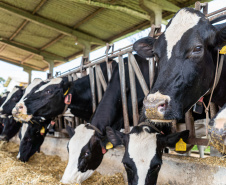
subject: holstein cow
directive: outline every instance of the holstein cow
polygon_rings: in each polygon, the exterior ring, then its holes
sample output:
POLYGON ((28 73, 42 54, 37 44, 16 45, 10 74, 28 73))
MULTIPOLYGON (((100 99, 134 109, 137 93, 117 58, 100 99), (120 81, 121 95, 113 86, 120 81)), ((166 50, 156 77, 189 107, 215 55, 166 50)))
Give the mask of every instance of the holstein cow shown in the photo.
POLYGON ((212 118, 208 126, 208 127, 210 138, 211 145, 212 145, 219 151, 223 154, 225 155, 226 153, 226 103, 217 114, 214 118, 212 118))
MULTIPOLYGON (((0 95, 0 106, 3 104, 6 99, 9 92, 4 93, 1 97, 0 95)), ((0 117, 0 135, 2 133, 3 129, 4 125, 3 127, 4 123, 3 125, 3 119, 5 119, 0 117)))
POLYGON ((27 162, 32 155, 40 151, 40 148, 44 141, 46 135, 48 131, 48 125, 49 125, 51 120, 46 120, 43 122, 39 122, 32 119, 33 120, 27 123, 23 123, 23 125, 20 132, 19 137, 21 141, 20 142, 19 152, 17 156, 18 159, 24 162, 27 162))
MULTIPOLYGON (((69 160, 63 176, 61 182, 66 183, 81 183, 89 177, 91 176, 94 171, 100 164, 102 160, 104 155, 107 151, 106 144, 108 140, 106 136, 106 126, 109 126, 119 131, 124 126, 122 105, 120 83, 118 67, 117 66, 113 72, 111 81, 109 83, 104 95, 95 112, 93 116, 90 124, 86 125, 79 125, 74 131, 74 135, 69 142, 68 148, 69 150, 69 160)), ((130 86, 129 81, 128 62, 128 58, 124 58, 126 81, 127 95, 127 99, 129 119, 130 123, 133 123, 132 105, 131 98, 130 86)), ((139 61, 139 66, 141 71, 144 76, 146 83, 149 84, 149 75, 148 64, 146 60, 136 55, 135 56, 136 60, 139 61)), ((144 95, 137 78, 136 80, 136 84, 138 104, 139 110, 142 106, 144 95)))
POLYGON ((2 104, 0 108, 0 115, 2 119, 2 123, 4 127, 2 132, 0 136, 0 140, 4 140, 9 141, 12 137, 16 135, 16 134, 19 130, 21 126, 21 123, 15 121, 11 115, 13 114, 11 112, 16 103, 19 101, 22 96, 24 92, 24 88, 19 86, 15 86, 12 91, 8 94, 6 99, 5 100, 2 104))
MULTIPOLYGON (((134 50, 140 55, 144 57, 155 57, 158 65, 158 75, 149 95, 145 99, 143 113, 147 118, 155 121, 181 119, 186 112, 203 96, 208 93, 213 86, 214 77, 218 52, 219 48, 226 44, 226 26, 217 31, 217 30, 202 13, 191 8, 183 8, 177 12, 168 24, 164 33, 157 39, 150 37, 143 38, 137 41, 134 45, 134 50)), ((214 91, 212 101, 222 107, 226 101, 226 80, 226 65, 224 65, 222 70, 221 77, 217 86, 214 91)))
POLYGON ((110 127, 106 129, 108 139, 113 145, 115 147, 119 145, 124 145, 125 151, 122 161, 123 164, 127 173, 128 181, 128 185, 156 185, 157 181, 158 174, 160 170, 162 163, 162 159, 163 149, 166 147, 175 147, 175 144, 182 138, 185 142, 190 134, 188 130, 172 134, 171 134, 171 126, 167 124, 161 126, 157 125, 154 129, 150 124, 145 123, 141 123, 140 126, 135 126, 128 135, 115 130, 110 127), (157 132, 161 130, 164 134, 159 133, 157 132))
MULTIPOLYGON (((27 96, 25 100, 19 102, 13 110, 13 115, 19 119, 23 121, 29 121, 33 117, 42 117, 46 119, 52 119, 59 115, 63 113, 65 108, 65 99, 66 95, 71 94, 72 96, 71 104, 68 106, 68 110, 75 116, 79 117, 85 120, 89 121, 92 114, 93 114, 92 107, 92 98, 91 94, 89 76, 84 77, 72 82, 69 82, 67 77, 51 79, 49 82, 42 86, 41 86, 35 91, 27 96)), ((107 82, 107 73, 106 64, 101 64, 102 71, 107 82)), ((117 63, 113 61, 112 65, 113 69, 116 64, 117 63)), ((97 95, 97 88, 96 93, 97 95)))

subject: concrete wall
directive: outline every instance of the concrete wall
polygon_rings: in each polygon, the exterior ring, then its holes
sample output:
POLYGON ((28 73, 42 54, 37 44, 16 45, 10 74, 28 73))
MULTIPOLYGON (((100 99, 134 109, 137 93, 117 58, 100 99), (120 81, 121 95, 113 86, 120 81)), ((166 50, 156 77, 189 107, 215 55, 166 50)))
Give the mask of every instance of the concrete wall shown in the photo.
MULTIPOLYGON (((160 171, 158 181, 158 185, 218 185, 226 185, 226 168, 220 167, 218 166, 214 167, 198 163, 192 163, 189 161, 176 158, 169 157, 167 156, 163 156, 163 164, 160 171)), ((118 172, 122 172, 126 182, 126 174, 123 166, 121 162, 122 161, 122 157, 124 153, 124 147, 119 147, 109 151, 105 154, 101 165, 97 171, 103 174, 111 175, 118 172)), ((41 151, 48 155, 56 155, 60 156, 62 160, 68 160, 68 154, 66 146, 69 139, 65 138, 60 138, 62 139, 51 137, 46 137, 45 141, 41 148, 41 151)), ((13 141, 18 143, 19 139, 14 138, 13 141)))

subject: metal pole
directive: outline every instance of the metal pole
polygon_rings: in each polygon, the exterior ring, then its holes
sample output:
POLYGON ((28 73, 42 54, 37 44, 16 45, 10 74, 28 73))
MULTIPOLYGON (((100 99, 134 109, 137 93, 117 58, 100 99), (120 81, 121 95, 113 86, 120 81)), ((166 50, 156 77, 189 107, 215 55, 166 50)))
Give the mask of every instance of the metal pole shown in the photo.
POLYGON ((148 87, 144 78, 137 63, 135 58, 132 53, 128 53, 129 56, 130 54, 130 59, 131 57, 130 61, 132 65, 134 71, 138 79, 142 89, 146 97, 148 95, 149 91, 148 87))
POLYGON ((96 67, 95 68, 101 83, 104 90, 105 91, 106 91, 107 85, 107 84, 102 71, 100 65, 96 65, 96 67))
POLYGON ((193 118, 191 110, 190 110, 185 113, 185 117, 186 129, 189 130, 190 130, 189 136, 190 138, 194 138, 195 136, 195 131, 194 122, 194 118, 193 118))
POLYGON ((92 105, 93 113, 95 111, 96 107, 96 99, 95 84, 94 75, 94 71, 93 67, 89 67, 89 75, 90 83, 91 91, 92 101, 92 105))
POLYGON ((150 86, 150 90, 152 88, 154 80, 155 72, 155 63, 154 58, 150 58, 149 61, 149 74, 150 86))
POLYGON ((129 63, 128 61, 129 73, 130 81, 131 97, 132 102, 133 118, 133 124, 134 126, 138 125, 139 117, 138 108, 137 95, 136 86, 135 75, 130 62, 131 60, 131 55, 128 55, 128 59, 129 63))
POLYGON ((100 81, 97 70, 95 70, 96 76, 97 92, 98 94, 98 103, 101 101, 102 97, 102 89, 100 81))
POLYGON ((123 111, 124 125, 125 129, 125 133, 128 133, 130 130, 128 114, 127 103, 126 89, 126 85, 125 72, 123 59, 121 55, 118 56, 119 62, 119 69, 120 79, 121 93, 122 101, 123 111))
POLYGON ((79 119, 78 117, 77 117, 75 117, 75 121, 76 127, 79 126, 79 122, 80 124, 79 119))

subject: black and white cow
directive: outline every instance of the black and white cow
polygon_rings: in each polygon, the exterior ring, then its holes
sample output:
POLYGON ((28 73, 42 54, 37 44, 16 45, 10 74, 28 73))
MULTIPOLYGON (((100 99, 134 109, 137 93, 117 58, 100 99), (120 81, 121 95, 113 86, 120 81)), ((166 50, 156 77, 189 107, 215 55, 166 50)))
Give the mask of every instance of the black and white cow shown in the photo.
POLYGON ((210 122, 208 127, 210 138, 210 144, 215 147, 218 151, 225 155, 226 153, 226 103, 217 114, 214 118, 212 118, 210 122))
POLYGON ((23 162, 27 162, 32 155, 40 151, 40 148, 44 141, 46 135, 48 131, 48 125, 49 125, 51 120, 46 120, 43 122, 39 122, 32 119, 33 120, 27 123, 23 123, 23 125, 20 132, 19 137, 21 141, 20 142, 19 152, 17 156, 17 159, 21 160, 23 162))
POLYGON ((0 107, 0 112, 1 120, 2 124, 4 127, 2 131, 0 136, 0 140, 2 140, 9 141, 12 137, 16 135, 16 134, 19 130, 21 126, 21 124, 20 122, 16 122, 11 115, 12 115, 11 113, 12 109, 22 96, 24 92, 24 88, 16 85, 10 93, 8 93, 7 97, 0 107))
MULTIPOLYGON (((158 65, 158 75, 151 91, 144 101, 144 107, 143 112, 147 118, 158 121, 163 119, 166 120, 181 119, 186 112, 203 96, 213 87, 214 76, 215 72, 218 49, 222 48, 226 43, 226 26, 219 27, 220 31, 216 29, 202 13, 191 8, 184 8, 179 10, 167 25, 165 32, 157 39, 150 37, 143 38, 137 41, 134 45, 134 50, 140 55, 144 57, 155 57, 158 65)), ((212 101, 213 102, 222 107, 226 101, 226 65, 223 66, 221 77, 217 86, 214 91, 212 101)))
POLYGON ((107 127, 107 135, 109 140, 113 145, 115 147, 119 145, 124 145, 125 151, 122 161, 123 164, 127 173, 128 181, 128 185, 156 185, 158 176, 162 163, 162 159, 163 149, 166 147, 174 147, 181 137, 185 142, 190 134, 188 130, 172 134, 170 134, 172 128, 167 124, 161 127, 157 125, 156 127, 160 130, 164 132, 164 134, 157 133, 154 129, 147 124, 142 126, 135 126, 128 135, 115 130, 110 127, 107 127))
MULTIPOLYGON (((1 96, 0 97, 0 106, 3 104, 7 97, 9 93, 8 91, 6 92, 1 96)), ((0 135, 2 133, 3 129, 4 126, 3 121, 4 118, 1 118, 0 116, 0 135)))
POLYGON ((6 115, 12 115, 12 113, 11 113, 13 108, 15 107, 16 103, 20 100, 24 93, 24 87, 19 86, 15 86, 13 89, 8 95, 6 99, 2 104, 0 108, 0 113, 2 118, 3 117, 6 115))
MULTIPOLYGON (((92 118, 90 125, 80 125, 74 130, 75 134, 74 135, 69 142, 68 148, 69 150, 69 160, 63 176, 60 182, 67 183, 81 183, 93 174, 94 170, 99 166, 102 160, 104 155, 107 151, 105 146, 108 141, 106 135, 106 126, 109 126, 119 131, 124 126, 122 104, 121 97, 120 78, 119 76, 118 65, 113 72, 111 81, 109 83, 104 95, 95 112, 92 118)), ((128 58, 124 58, 126 80, 127 96, 128 111, 129 117, 129 122, 133 123, 132 105, 130 87, 129 81, 128 62, 128 58)), ((139 56, 135 55, 136 60, 139 61, 139 66, 147 84, 149 84, 149 70, 147 61, 139 56)), ((136 79, 136 84, 138 104, 138 108, 141 109, 143 103, 144 94, 141 88, 137 78, 136 79)))
POLYGON ((3 117, 2 123, 4 127, 3 126, 3 130, 0 136, 0 140, 4 141, 8 141, 16 135, 19 131, 22 125, 22 123, 15 120, 14 119, 12 115, 11 115, 9 116, 8 116, 4 118, 3 117))
MULTIPOLYGON (((92 98, 91 94, 89 77, 88 75, 73 82, 69 82, 67 77, 50 79, 50 81, 42 86, 40 86, 37 90, 32 93, 30 93, 24 101, 20 101, 13 110, 14 117, 16 117, 23 121, 29 121, 33 117, 42 117, 46 119, 51 119, 63 113, 65 106, 65 100, 66 94, 72 94, 72 98, 71 103, 68 107, 69 111, 75 116, 79 117, 87 121, 89 121, 92 114, 93 114, 92 107, 92 98), (20 115, 27 115, 23 116, 20 115)), ((107 82, 107 71, 106 64, 101 64, 100 66, 103 72, 104 76, 107 82)), ((117 63, 114 60, 112 64, 113 70, 117 63)), ((97 88, 96 93, 97 95, 97 88)))

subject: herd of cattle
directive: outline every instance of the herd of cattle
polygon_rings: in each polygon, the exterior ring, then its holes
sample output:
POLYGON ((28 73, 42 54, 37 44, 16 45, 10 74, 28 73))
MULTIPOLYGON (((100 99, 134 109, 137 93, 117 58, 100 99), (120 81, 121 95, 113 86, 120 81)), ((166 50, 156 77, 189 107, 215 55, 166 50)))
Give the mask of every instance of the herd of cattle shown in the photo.
MULTIPOLYGON (((25 163, 35 152, 39 151, 41 146, 48 131, 49 125, 58 115, 70 114, 85 120, 90 124, 81 124, 74 129, 67 125, 67 130, 71 138, 68 144, 69 160, 63 176, 61 182, 66 183, 81 183, 93 174, 94 170, 99 166, 105 153, 111 148, 121 145, 125 145, 125 151, 122 162, 127 173, 129 185, 155 185, 161 167, 163 150, 166 147, 174 147, 181 137, 186 142, 189 136, 189 131, 172 132, 172 120, 183 120, 185 114, 199 99, 205 95, 205 99, 209 99, 209 92, 213 85, 218 52, 226 43, 226 24, 214 26, 212 24, 222 19, 215 20, 211 22, 200 12, 190 8, 183 8, 175 15, 168 24, 165 31, 156 39, 148 36, 135 42, 133 48, 138 53, 135 57, 147 84, 149 84, 149 70, 147 58, 154 57, 157 63, 154 84, 146 98, 136 78, 136 84, 138 104, 138 108, 141 112, 138 126, 134 126, 130 133, 126 134, 119 131, 124 127, 119 73, 117 61, 112 63, 113 73, 106 90, 94 113, 92 109, 92 100, 89 77, 85 76, 75 81, 71 82, 65 77, 46 80, 36 79, 25 89, 21 87, 16 87, 10 92, 1 97, 0 102, 1 123, 0 128, 1 133, 0 139, 9 141, 20 130, 20 146, 17 158, 25 163), (72 96, 69 106, 64 102, 69 99, 68 95, 72 96)), ((212 101, 222 109, 209 123, 210 136, 218 139, 212 140, 220 143, 223 149, 226 144, 226 65, 223 65, 221 76, 212 96, 212 101)), ((129 120, 132 126, 133 120, 131 95, 129 79, 128 58, 124 59, 129 120)), ((100 65, 107 82, 107 69, 105 64, 100 65)))

